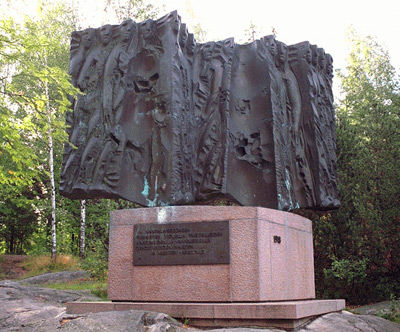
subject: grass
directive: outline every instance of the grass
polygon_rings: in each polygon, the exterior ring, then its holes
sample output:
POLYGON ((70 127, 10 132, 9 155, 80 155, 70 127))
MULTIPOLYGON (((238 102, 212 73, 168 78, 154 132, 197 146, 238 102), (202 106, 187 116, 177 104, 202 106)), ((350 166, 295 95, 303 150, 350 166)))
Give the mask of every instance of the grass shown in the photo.
POLYGON ((61 254, 57 254, 56 262, 52 262, 50 255, 28 256, 26 260, 20 264, 26 269, 27 273, 24 277, 25 278, 45 273, 65 271, 71 271, 79 269, 79 259, 73 256, 61 254))
MULTIPOLYGON (((1 265, 0 267, 0 280, 4 279, 6 274, 5 275, 5 271, 2 270, 1 265)), ((5 260, 4 255, 2 254, 0 254, 0 266, 5 260)))
MULTIPOLYGON (((78 258, 69 255, 57 254, 56 262, 52 262, 50 255, 28 256, 26 260, 21 265, 25 268, 27 272, 24 278, 26 278, 46 273, 66 271, 72 271, 81 269, 81 264, 78 258)), ((46 284, 38 285, 36 286, 64 290, 89 290, 94 295, 99 297, 104 300, 107 300, 107 279, 99 280, 89 278, 82 280, 76 280, 65 282, 60 282, 52 284, 46 284)))
POLYGON ((107 281, 98 281, 90 279, 86 279, 82 280, 71 281, 63 283, 47 284, 38 285, 36 286, 62 290, 88 290, 94 295, 99 297, 103 300, 107 300, 107 281))

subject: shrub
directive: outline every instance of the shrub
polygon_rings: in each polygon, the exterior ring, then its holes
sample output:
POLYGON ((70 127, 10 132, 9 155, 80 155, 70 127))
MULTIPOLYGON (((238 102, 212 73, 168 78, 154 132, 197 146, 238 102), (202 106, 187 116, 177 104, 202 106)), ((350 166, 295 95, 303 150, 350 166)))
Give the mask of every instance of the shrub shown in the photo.
POLYGON ((83 269, 90 273, 91 278, 101 281, 106 280, 108 275, 108 266, 107 253, 102 251, 89 251, 84 259, 80 262, 79 266, 83 269))
POLYGON ((400 299, 395 297, 394 295, 391 295, 390 307, 388 312, 378 312, 377 315, 383 318, 400 324, 400 299))

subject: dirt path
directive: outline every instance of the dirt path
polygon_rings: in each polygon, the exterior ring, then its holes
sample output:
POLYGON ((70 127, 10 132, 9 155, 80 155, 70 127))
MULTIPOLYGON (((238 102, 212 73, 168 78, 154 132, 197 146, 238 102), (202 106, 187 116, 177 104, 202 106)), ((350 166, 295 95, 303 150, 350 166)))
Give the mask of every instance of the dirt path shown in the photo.
POLYGON ((25 255, 3 255, 1 256, 0 257, 0 280, 8 279, 10 280, 17 279, 22 277, 26 274, 26 270, 21 266, 21 263, 28 257, 25 255))

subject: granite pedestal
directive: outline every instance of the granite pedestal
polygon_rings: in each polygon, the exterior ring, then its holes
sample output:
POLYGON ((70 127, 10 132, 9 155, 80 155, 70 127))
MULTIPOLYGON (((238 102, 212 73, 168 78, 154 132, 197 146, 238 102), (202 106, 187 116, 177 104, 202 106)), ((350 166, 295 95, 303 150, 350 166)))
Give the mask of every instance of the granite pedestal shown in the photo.
MULTIPOLYGON (((301 300, 315 298, 313 256, 312 228, 311 221, 295 214, 264 208, 248 207, 180 206, 176 207, 150 208, 114 211, 111 215, 109 263, 109 279, 108 298, 113 301, 162 301, 185 302, 227 302, 301 300), (133 265, 134 253, 134 225, 145 223, 206 223, 225 220, 229 226, 230 264, 184 265, 138 266, 133 265)), ((192 255, 193 262, 198 258, 192 255)))
POLYGON ((165 312, 176 318, 186 317, 196 326, 232 326, 249 325, 294 328, 315 316, 344 309, 344 300, 315 300, 312 230, 312 221, 294 214, 271 209, 255 207, 177 206, 113 211, 111 215, 110 236, 108 298, 115 303, 72 303, 67 306, 67 312, 74 313, 133 309, 165 312), (217 241, 224 238, 225 258, 211 263, 199 264, 200 255, 210 254, 217 245, 210 241, 217 241), (134 263, 152 256, 150 265, 134 263), (210 222, 206 231, 200 231, 194 226, 203 227, 210 222), (204 250, 199 246, 202 242, 207 243, 204 250), (194 264, 187 264, 188 256, 194 264))

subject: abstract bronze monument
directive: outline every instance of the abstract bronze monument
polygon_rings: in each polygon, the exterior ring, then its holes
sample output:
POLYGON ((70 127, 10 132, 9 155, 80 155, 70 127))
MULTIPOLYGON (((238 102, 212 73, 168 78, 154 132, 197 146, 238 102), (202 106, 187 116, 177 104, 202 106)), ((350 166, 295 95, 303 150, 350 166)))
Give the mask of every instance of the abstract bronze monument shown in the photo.
POLYGON ((71 81, 83 92, 73 103, 73 111, 68 116, 70 143, 65 149, 61 179, 61 193, 72 198, 106 197, 127 199, 143 206, 158 206, 192 204, 218 198, 226 198, 243 205, 288 210, 298 208, 333 209, 339 206, 337 191, 334 116, 332 89, 332 57, 316 46, 306 42, 288 46, 269 35, 246 45, 235 44, 232 38, 217 42, 197 43, 175 11, 155 21, 149 20, 138 24, 129 19, 118 26, 106 25, 98 29, 88 29, 72 33, 70 68, 71 81))

